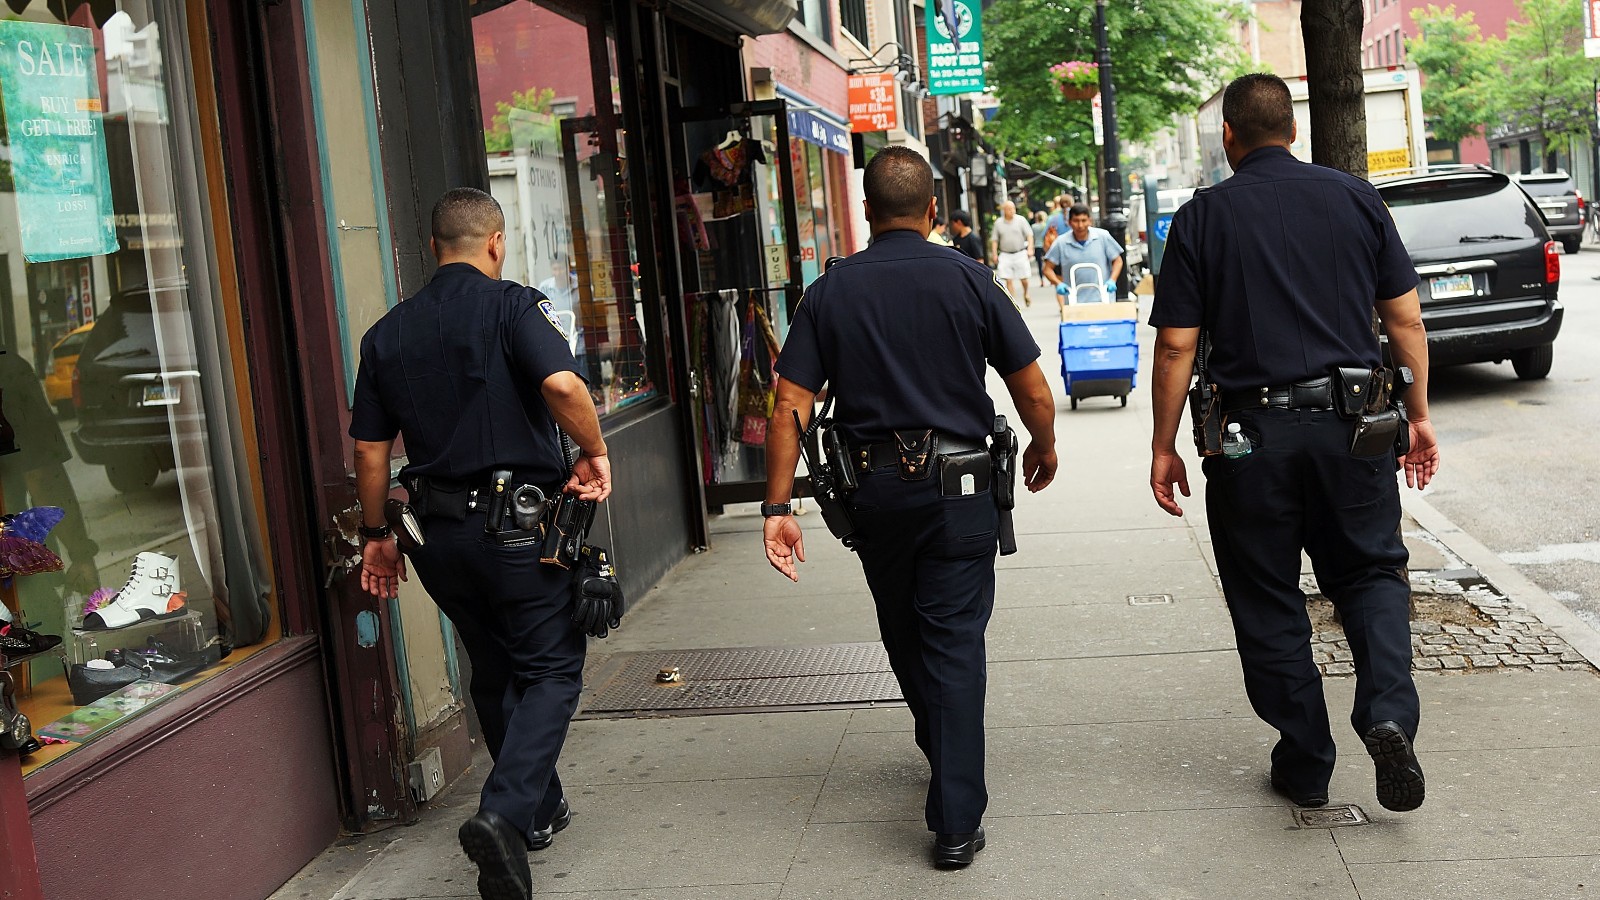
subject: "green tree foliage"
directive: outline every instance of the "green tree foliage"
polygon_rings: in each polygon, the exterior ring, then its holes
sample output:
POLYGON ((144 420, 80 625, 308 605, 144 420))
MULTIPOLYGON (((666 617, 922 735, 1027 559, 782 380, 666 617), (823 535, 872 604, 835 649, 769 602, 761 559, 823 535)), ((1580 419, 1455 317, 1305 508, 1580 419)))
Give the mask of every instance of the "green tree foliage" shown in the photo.
POLYGON ((490 128, 485 130, 485 149, 490 154, 510 152, 518 141, 544 140, 556 138, 556 127, 547 120, 555 94, 553 89, 532 87, 527 90, 513 93, 511 102, 501 101, 496 103, 497 111, 490 128))
MULTIPOLYGON (((984 131, 1006 155, 1041 169, 1075 165, 1095 158, 1090 101, 1064 101, 1049 73, 1050 65, 1071 59, 1095 61, 1093 0, 996 0, 984 14, 985 47, 989 57, 988 79, 1001 103, 1000 113, 984 131)), ((1144 139, 1168 124, 1173 113, 1192 112, 1239 62, 1239 51, 1229 37, 1229 17, 1238 13, 1240 6, 1215 0, 1122 0, 1108 5, 1107 24, 1116 90, 1119 137, 1127 142, 1144 139)))
POLYGON ((1476 134, 1489 118, 1489 103, 1486 88, 1498 70, 1489 46, 1485 44, 1471 11, 1459 15, 1453 4, 1441 8, 1433 5, 1411 12, 1420 36, 1407 40, 1406 54, 1427 77, 1422 99, 1427 124, 1436 139, 1453 143, 1476 134))
POLYGON ((1533 132, 1539 135, 1548 150, 1568 136, 1586 134, 1591 126, 1593 81, 1600 76, 1600 60, 1584 58, 1582 43, 1582 0, 1520 0, 1515 18, 1508 22, 1504 39, 1480 39, 1471 14, 1459 15, 1453 7, 1431 8, 1414 16, 1424 33, 1421 39, 1408 40, 1407 51, 1426 76, 1423 94, 1424 107, 1436 138, 1458 140, 1482 126, 1509 133, 1533 132))
POLYGON ((1487 84, 1493 121, 1502 122, 1510 132, 1533 131, 1540 135, 1548 152, 1562 137, 1588 133, 1593 116, 1593 80, 1600 75, 1600 61, 1585 58, 1582 43, 1582 0, 1520 0, 1517 21, 1508 22, 1504 41, 1497 41, 1500 73, 1487 84))

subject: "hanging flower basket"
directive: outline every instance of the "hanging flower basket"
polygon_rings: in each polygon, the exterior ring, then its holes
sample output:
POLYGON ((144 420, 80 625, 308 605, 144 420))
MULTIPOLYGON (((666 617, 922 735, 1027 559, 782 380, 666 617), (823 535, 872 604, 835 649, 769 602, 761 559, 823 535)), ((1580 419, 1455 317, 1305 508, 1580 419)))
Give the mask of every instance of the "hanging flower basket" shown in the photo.
POLYGON ((1095 63, 1079 60, 1070 60, 1050 66, 1050 75, 1057 84, 1064 98, 1078 101, 1092 99, 1098 92, 1098 67, 1095 63))

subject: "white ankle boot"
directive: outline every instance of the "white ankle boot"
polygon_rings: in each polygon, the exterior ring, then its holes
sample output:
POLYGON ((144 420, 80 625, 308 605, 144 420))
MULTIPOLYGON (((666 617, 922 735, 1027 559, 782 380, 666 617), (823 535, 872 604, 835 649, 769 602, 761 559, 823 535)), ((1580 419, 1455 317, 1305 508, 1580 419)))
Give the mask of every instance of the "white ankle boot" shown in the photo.
POLYGON ((113 599, 98 609, 85 615, 82 628, 86 630, 102 630, 119 628, 150 619, 178 617, 186 613, 185 602, 186 596, 180 589, 176 560, 153 552, 142 552, 136 557, 126 583, 113 599))

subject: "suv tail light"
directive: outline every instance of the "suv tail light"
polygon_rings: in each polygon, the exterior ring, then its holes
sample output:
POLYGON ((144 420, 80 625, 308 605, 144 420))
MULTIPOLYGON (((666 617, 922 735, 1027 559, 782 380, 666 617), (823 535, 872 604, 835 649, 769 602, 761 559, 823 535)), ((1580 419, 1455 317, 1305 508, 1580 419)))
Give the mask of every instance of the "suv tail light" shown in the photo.
POLYGON ((1554 285, 1560 282, 1560 259, 1561 247, 1556 241, 1547 241, 1545 245, 1546 277, 1547 284, 1554 285))

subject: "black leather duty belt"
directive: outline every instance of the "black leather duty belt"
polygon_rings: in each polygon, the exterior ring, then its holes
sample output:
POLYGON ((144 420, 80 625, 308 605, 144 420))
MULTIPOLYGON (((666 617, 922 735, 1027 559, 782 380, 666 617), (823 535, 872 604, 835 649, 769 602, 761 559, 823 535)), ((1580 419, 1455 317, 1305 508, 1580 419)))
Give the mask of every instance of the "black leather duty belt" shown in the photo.
MULTIPOLYGON (((461 482, 429 478, 425 476, 412 476, 406 483, 411 504, 418 517, 438 516, 462 521, 468 513, 487 511, 494 486, 485 475, 481 481, 461 482)), ((515 477, 505 484, 508 492, 530 482, 520 477, 515 477)), ((547 497, 560 493, 561 485, 543 489, 547 497)))
POLYGON ((1221 402, 1224 412, 1269 408, 1326 410, 1334 408, 1334 388, 1331 376, 1300 382, 1285 386, 1222 391, 1221 402))
MULTIPOLYGON (((859 470, 864 471, 900 465, 900 450, 896 443, 891 441, 855 446, 851 456, 859 470)), ((933 456, 956 454, 988 449, 984 443, 942 435, 935 435, 933 456)))

